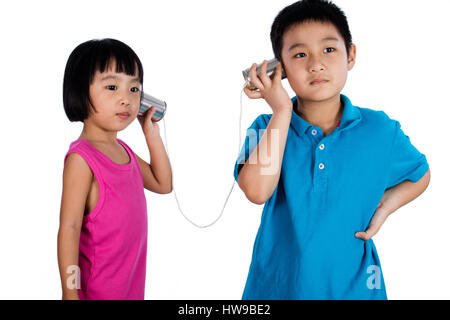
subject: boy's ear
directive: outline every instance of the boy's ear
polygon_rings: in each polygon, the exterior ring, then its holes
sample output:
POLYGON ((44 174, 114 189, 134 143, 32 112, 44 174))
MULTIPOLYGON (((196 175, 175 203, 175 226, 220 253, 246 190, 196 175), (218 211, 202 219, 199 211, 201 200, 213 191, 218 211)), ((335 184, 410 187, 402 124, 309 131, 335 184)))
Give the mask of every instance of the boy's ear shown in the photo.
POLYGON ((354 67, 356 60, 356 45, 354 44, 353 43, 349 51, 348 62, 348 71, 352 70, 353 66, 354 67))

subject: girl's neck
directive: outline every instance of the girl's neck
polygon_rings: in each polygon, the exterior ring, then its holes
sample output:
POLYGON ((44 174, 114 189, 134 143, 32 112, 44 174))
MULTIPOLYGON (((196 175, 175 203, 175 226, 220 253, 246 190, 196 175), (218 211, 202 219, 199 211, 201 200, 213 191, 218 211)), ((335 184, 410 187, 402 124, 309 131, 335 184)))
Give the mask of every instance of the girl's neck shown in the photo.
POLYGON ((117 142, 117 131, 107 131, 94 125, 87 123, 86 120, 85 120, 82 132, 81 133, 79 139, 85 139, 91 142, 91 141, 99 143, 110 144, 116 144, 117 142))

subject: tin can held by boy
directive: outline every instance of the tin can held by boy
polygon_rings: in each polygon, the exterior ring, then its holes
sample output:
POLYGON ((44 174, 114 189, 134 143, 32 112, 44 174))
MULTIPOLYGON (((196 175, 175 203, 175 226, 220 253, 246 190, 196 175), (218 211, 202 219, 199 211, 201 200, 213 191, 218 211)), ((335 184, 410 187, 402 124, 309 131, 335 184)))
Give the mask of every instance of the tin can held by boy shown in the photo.
MULTIPOLYGON (((274 59, 268 61, 267 66, 267 75, 270 77, 274 74, 278 61, 275 57, 274 59)), ((249 89, 254 90, 258 89, 250 82, 250 68, 247 69, 243 71, 242 70, 243 75, 249 89)), ((260 74, 261 64, 259 64, 256 71, 258 77, 260 74)), ((286 79, 286 75, 284 69, 282 71, 282 79, 286 79)))

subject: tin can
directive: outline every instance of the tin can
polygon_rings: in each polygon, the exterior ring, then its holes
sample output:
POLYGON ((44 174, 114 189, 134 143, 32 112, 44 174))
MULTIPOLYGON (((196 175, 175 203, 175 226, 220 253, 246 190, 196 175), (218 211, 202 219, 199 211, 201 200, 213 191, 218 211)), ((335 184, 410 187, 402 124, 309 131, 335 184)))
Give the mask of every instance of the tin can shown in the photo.
MULTIPOLYGON (((274 74, 278 61, 275 57, 274 59, 268 61, 267 66, 267 75, 270 77, 274 74)), ((247 70, 242 71, 243 75, 249 89, 254 90, 257 88, 250 82, 250 68, 246 69, 247 70)), ((256 71, 258 77, 260 74, 261 64, 257 66, 257 70, 256 71)), ((284 69, 282 71, 282 79, 286 79, 286 75, 284 69)))
POLYGON ((143 92, 142 92, 138 116, 142 116, 153 106, 154 106, 156 110, 152 117, 152 122, 157 122, 163 118, 165 114, 167 108, 167 104, 163 101, 143 92))

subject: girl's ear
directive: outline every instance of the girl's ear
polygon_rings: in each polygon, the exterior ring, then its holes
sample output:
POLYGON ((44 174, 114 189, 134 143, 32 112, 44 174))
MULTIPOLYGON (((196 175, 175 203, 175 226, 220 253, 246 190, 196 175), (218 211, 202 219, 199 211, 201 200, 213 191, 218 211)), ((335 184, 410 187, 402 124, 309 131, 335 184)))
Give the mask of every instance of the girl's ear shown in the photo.
POLYGON ((353 43, 349 51, 348 62, 348 71, 352 70, 353 66, 354 67, 356 60, 356 45, 354 44, 353 43))

